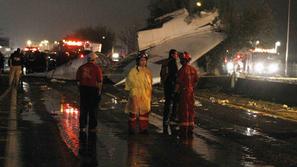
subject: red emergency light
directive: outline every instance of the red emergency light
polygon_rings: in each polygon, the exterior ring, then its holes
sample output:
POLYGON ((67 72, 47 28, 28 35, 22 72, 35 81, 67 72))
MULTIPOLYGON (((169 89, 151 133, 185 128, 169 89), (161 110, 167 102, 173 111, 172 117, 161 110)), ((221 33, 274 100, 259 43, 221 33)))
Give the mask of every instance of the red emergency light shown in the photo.
POLYGON ((72 104, 67 103, 63 103, 61 107, 61 112, 65 112, 67 114, 78 114, 79 112, 78 108, 72 104))
POLYGON ((81 41, 67 41, 65 40, 63 41, 66 45, 71 46, 83 46, 83 42, 81 41))
POLYGON ((23 49, 25 50, 23 51, 27 51, 25 52, 30 51, 34 52, 39 50, 39 48, 35 47, 27 47, 23 49))

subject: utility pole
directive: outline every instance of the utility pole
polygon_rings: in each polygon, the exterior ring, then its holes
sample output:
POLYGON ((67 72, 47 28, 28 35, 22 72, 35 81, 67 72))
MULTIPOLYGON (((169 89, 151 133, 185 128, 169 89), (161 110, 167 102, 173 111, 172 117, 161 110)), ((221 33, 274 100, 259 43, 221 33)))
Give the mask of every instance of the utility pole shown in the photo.
POLYGON ((286 49, 285 64, 285 76, 288 76, 288 59, 289 49, 290 33, 290 23, 291 7, 291 0, 289 0, 288 9, 288 16, 287 31, 287 36, 286 49))

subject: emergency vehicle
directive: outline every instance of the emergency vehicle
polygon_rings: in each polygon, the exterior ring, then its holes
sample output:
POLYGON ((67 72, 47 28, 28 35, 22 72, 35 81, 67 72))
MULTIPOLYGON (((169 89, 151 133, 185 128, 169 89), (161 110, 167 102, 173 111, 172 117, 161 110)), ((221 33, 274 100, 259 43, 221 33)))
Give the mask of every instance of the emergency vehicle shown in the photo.
POLYGON ((102 44, 98 43, 94 43, 89 41, 75 40, 63 40, 63 46, 66 51, 71 52, 77 52, 86 51, 97 52, 101 52, 101 50, 102 44))
POLYGON ((256 49, 252 49, 245 51, 241 51, 236 53, 231 60, 225 62, 226 64, 227 71, 230 75, 234 72, 238 73, 242 73, 250 75, 260 75, 273 76, 280 75, 282 63, 279 55, 274 49, 270 49, 254 48, 256 49))

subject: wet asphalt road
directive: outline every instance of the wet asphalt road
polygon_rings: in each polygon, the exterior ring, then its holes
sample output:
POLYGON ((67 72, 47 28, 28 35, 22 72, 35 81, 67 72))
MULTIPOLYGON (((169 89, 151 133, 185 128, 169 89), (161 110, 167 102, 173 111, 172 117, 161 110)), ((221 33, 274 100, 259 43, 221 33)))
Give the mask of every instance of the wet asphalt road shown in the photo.
POLYGON ((53 166, 61 167, 90 166, 114 167, 123 166, 135 167, 150 166, 156 167, 183 166, 187 167, 202 166, 222 166, 226 167, 239 166, 249 167, 260 166, 278 166, 282 167, 297 166, 297 123, 264 116, 223 106, 205 101, 201 101, 202 106, 196 108, 197 113, 196 126, 193 139, 180 139, 175 133, 175 126, 171 126, 173 130, 171 135, 162 135, 162 110, 163 102, 160 91, 156 89, 152 105, 152 112, 150 116, 150 130, 149 135, 138 135, 128 136, 127 131, 127 116, 123 111, 126 101, 127 94, 120 88, 107 84, 105 86, 98 116, 98 123, 97 133, 79 134, 78 127, 79 108, 78 103, 78 92, 76 86, 72 83, 47 83, 39 79, 30 79, 24 81, 22 89, 18 89, 16 97, 17 129, 8 129, 14 120, 10 118, 11 108, 11 103, 5 103, 12 100, 12 95, 7 96, 5 100, 1 100, 0 155, 0 166, 7 166, 11 163, 26 167, 53 166), (8 147, 7 145, 11 140, 18 144, 8 147))

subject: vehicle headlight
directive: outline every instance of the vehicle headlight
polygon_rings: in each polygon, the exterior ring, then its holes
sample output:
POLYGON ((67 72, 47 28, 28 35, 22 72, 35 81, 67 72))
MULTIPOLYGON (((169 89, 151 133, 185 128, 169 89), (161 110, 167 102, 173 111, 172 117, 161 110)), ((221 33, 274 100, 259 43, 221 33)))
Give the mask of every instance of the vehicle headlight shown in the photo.
POLYGON ((232 62, 228 62, 226 66, 227 68, 228 73, 232 73, 234 69, 234 64, 232 62))
POLYGON ((257 62, 254 68, 254 70, 258 73, 263 73, 264 71, 264 64, 260 62, 258 64, 257 62))
POLYGON ((268 72, 271 73, 276 73, 279 69, 279 65, 277 63, 273 63, 269 65, 268 68, 268 72))
POLYGON ((112 56, 113 61, 119 61, 120 55, 119 57, 119 53, 113 53, 112 56))

